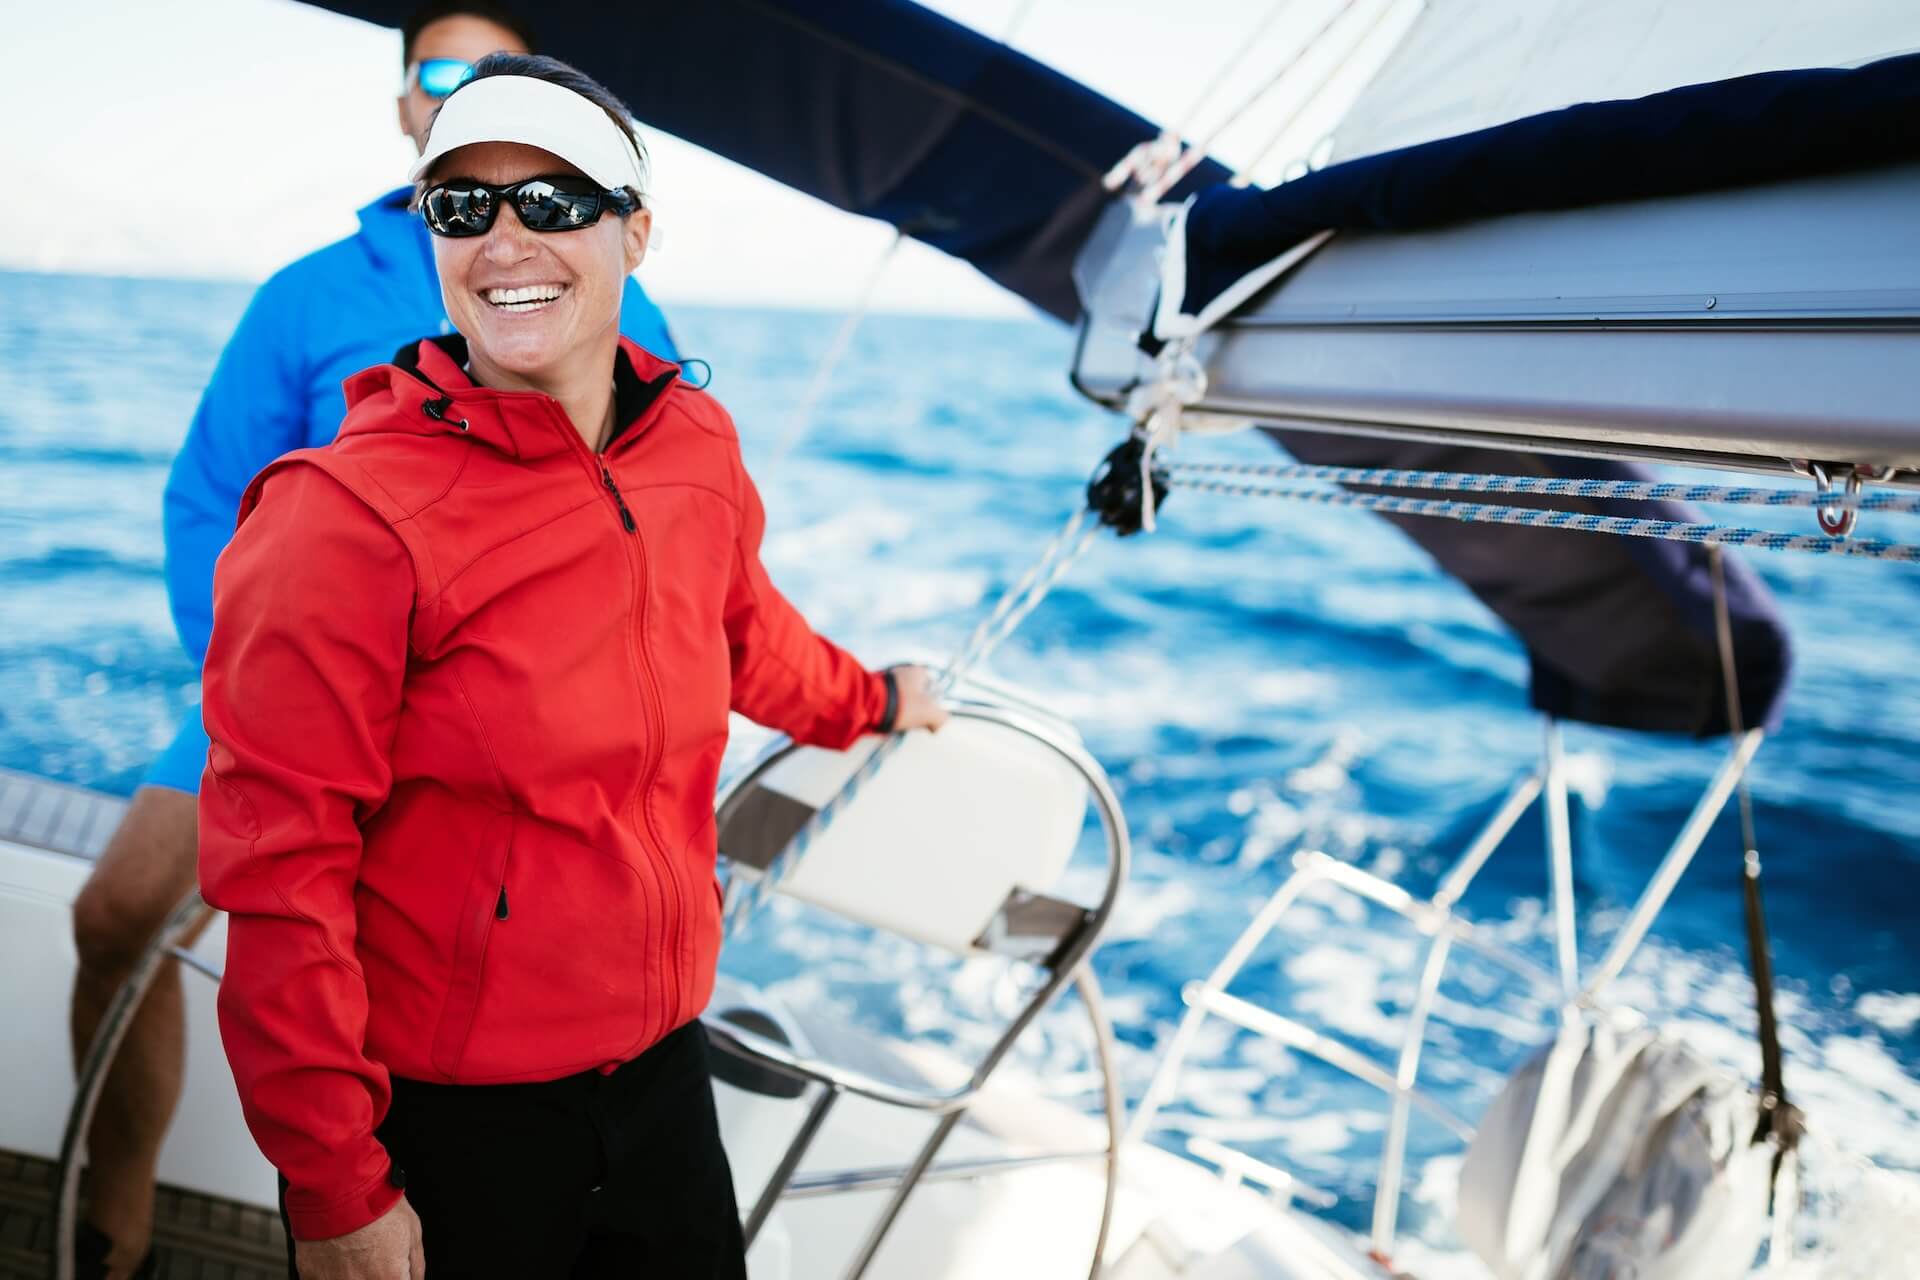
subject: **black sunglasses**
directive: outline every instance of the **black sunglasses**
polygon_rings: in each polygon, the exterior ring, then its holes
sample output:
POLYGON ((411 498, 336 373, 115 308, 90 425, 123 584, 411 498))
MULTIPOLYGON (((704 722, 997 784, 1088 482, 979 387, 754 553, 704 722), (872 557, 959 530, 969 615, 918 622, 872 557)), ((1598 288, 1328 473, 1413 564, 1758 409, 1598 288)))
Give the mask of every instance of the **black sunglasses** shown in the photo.
POLYGON ((447 237, 481 236, 490 229, 502 203, 510 203, 523 225, 536 232, 564 232, 592 225, 606 210, 625 215, 639 207, 631 194, 623 188, 602 189, 588 179, 569 176, 532 177, 513 184, 495 186, 462 177, 431 186, 420 199, 420 212, 431 233, 447 237))

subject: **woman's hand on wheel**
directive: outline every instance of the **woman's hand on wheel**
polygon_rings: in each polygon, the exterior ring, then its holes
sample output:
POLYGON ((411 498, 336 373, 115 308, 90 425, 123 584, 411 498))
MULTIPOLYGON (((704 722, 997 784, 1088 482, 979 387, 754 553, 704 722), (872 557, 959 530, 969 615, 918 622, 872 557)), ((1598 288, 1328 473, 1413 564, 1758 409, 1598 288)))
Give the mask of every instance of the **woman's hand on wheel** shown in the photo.
POLYGON ((420 1221, 403 1195, 383 1216, 350 1233, 331 1239, 295 1242, 295 1262, 300 1280, 425 1280, 426 1273, 420 1221))
POLYGON ((923 666, 901 666, 893 669, 899 700, 893 728, 897 732, 922 728, 937 732, 948 720, 949 713, 936 694, 932 674, 923 666))

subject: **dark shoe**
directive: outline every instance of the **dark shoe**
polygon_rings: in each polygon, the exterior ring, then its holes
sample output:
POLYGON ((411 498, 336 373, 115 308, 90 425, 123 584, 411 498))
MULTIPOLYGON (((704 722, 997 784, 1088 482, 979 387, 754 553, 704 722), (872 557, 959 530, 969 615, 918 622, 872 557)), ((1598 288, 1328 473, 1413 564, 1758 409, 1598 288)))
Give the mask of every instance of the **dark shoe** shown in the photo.
MULTIPOLYGON (((82 1221, 77 1227, 75 1243, 75 1280, 103 1280, 108 1273, 107 1260, 112 1250, 112 1241, 106 1234, 89 1222, 82 1221)), ((157 1270, 157 1259, 151 1248, 132 1274, 132 1280, 153 1280, 157 1270)))

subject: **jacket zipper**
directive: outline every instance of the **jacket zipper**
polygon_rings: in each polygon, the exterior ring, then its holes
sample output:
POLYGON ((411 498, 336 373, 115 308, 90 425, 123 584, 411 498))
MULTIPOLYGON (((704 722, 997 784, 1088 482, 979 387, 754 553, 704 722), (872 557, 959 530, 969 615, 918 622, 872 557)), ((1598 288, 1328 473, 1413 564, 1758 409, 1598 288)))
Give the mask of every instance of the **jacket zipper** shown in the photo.
MULTIPOLYGON (((665 870, 672 894, 672 939, 666 958, 669 978, 669 1002, 662 1028, 662 1036, 679 1022, 682 980, 680 954, 684 936, 685 895, 677 856, 666 848, 654 826, 650 798, 664 755, 665 730, 663 702, 656 671, 645 645, 645 605, 643 600, 639 641, 643 658, 642 668, 649 689, 654 753, 644 776, 641 793, 642 815, 646 830, 665 870)), ((644 537, 640 541, 642 560, 646 558, 644 537)))
POLYGON ((663 920, 663 935, 671 934, 663 947, 662 966, 667 1006, 664 1012, 662 1032, 676 1024, 681 1003, 679 953, 684 933, 684 895, 674 857, 669 854, 654 827, 649 800, 664 753, 664 718, 658 681, 645 649, 646 595, 645 544, 604 454, 593 454, 602 486, 609 493, 624 530, 636 538, 643 567, 642 579, 636 586, 636 615, 634 643, 639 647, 638 665, 646 685, 652 752, 644 767, 637 797, 641 821, 654 855, 655 866, 665 871, 659 878, 669 900, 663 920))
POLYGON ((608 465, 603 455, 596 455, 602 484, 611 495, 624 529, 630 534, 637 534, 637 524, 626 504, 608 465))
MULTIPOLYGON (((684 938, 685 895, 676 858, 667 850, 653 824, 650 796, 664 753, 664 715, 662 699, 656 672, 645 645, 646 596, 640 595, 636 639, 642 658, 640 666, 648 688, 653 755, 646 766, 639 795, 642 821, 670 889, 671 938, 663 958, 669 999, 662 1031, 672 1028, 679 1018, 681 999, 680 949, 684 938)), ((637 538, 641 560, 650 576, 644 536, 640 535, 612 478, 611 469, 604 455, 597 455, 603 478, 624 518, 623 523, 637 538)))

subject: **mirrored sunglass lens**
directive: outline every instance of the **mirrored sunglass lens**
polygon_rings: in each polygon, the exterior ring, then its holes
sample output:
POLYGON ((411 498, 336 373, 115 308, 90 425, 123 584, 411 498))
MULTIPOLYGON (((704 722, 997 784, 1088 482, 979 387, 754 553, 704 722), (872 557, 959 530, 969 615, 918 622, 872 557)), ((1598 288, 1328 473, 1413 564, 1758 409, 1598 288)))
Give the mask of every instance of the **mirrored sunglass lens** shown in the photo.
POLYGON ((482 234, 490 224, 492 212, 492 192, 483 187, 468 188, 440 187, 428 192, 423 205, 430 228, 440 234, 453 236, 482 234))
POLYGON ((449 95, 472 75, 473 69, 472 64, 456 59, 426 59, 419 66, 419 84, 423 92, 433 98, 443 98, 449 95))
POLYGON ((556 190, 551 184, 543 181, 533 180, 521 185, 515 193, 517 208, 523 222, 531 228, 544 229, 553 223, 556 209, 556 190))
POLYGON ((597 207, 597 200, 594 196, 560 191, 546 182, 535 182, 522 187, 518 199, 518 211, 528 227, 537 230, 558 230, 581 226, 590 222, 597 207))

